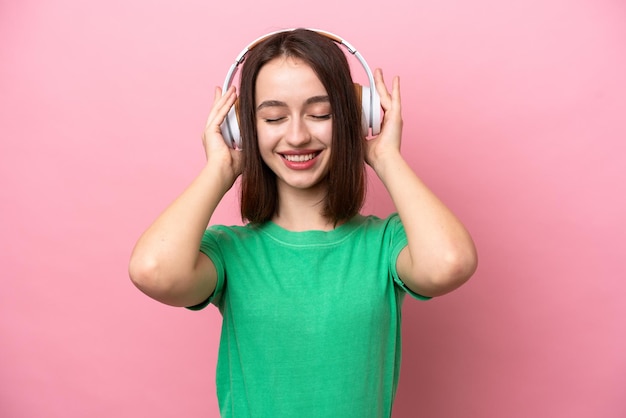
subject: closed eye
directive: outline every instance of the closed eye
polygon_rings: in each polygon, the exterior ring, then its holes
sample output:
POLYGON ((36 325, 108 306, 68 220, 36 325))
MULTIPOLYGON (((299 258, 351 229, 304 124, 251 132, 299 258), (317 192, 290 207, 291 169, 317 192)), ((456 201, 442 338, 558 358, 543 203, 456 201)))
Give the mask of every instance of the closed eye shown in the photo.
POLYGON ((263 120, 267 123, 277 123, 285 119, 284 117, 280 117, 278 118, 264 118, 263 120))
POLYGON ((332 114, 330 113, 326 114, 320 115, 311 115, 312 118, 318 120, 327 120, 331 118, 332 116, 332 114))

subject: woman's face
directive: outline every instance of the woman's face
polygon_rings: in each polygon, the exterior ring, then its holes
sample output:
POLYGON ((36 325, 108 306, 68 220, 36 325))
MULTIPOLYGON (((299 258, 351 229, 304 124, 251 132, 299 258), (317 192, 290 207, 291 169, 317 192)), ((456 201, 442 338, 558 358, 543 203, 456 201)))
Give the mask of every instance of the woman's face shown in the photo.
POLYGON ((328 171, 332 141, 332 111, 327 92, 311 67, 299 59, 291 57, 278 57, 264 65, 258 73, 256 85, 256 119, 259 149, 263 160, 276 175, 279 191, 286 188, 309 189, 322 185, 328 171))

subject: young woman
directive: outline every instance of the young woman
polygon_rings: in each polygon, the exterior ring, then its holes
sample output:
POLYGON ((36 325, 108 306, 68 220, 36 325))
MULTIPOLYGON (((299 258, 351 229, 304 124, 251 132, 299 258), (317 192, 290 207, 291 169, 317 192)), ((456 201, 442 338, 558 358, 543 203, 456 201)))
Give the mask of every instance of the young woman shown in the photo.
POLYGON ((459 221, 416 176, 400 153, 402 126, 399 78, 394 77, 391 92, 386 89, 381 70, 375 70, 375 84, 384 114, 380 135, 365 140, 361 123, 361 111, 345 55, 332 39, 313 31, 301 29, 271 35, 251 49, 242 68, 238 108, 242 137, 242 151, 226 146, 220 127, 237 97, 234 87, 217 89, 203 138, 207 163, 194 181, 158 218, 139 239, 130 260, 130 276, 137 287, 151 297, 166 304, 200 309, 210 303, 218 307, 223 317, 217 372, 218 396, 222 417, 390 417, 400 366, 401 304, 406 293, 420 300, 442 295, 460 286, 475 272, 477 257, 471 237, 459 221), (384 219, 359 214, 365 195, 365 163, 369 164, 386 187, 398 212, 384 219), (241 212, 246 226, 212 226, 207 229, 216 206, 241 174, 241 212))

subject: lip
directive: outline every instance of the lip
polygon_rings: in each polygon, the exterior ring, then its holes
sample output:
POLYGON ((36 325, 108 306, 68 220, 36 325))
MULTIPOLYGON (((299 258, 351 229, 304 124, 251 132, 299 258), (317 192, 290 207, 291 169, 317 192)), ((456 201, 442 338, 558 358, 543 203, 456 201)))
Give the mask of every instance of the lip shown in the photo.
POLYGON ((278 151, 277 153, 281 155, 300 155, 313 154, 317 154, 321 153, 322 150, 318 149, 299 149, 297 150, 292 150, 278 151))
POLYGON ((318 162, 318 158, 322 151, 320 150, 288 150, 290 151, 279 152, 281 159, 285 165, 287 167, 294 170, 304 170, 309 169, 314 166, 318 162), (312 154, 313 156, 312 158, 305 161, 298 161, 288 160, 285 156, 304 156, 312 154))

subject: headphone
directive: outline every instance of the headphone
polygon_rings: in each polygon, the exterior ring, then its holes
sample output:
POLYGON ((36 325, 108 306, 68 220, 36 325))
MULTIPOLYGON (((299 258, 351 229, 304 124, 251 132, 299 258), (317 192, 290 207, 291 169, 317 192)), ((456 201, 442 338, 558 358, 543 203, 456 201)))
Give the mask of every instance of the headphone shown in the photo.
MULTIPOLYGON (((381 125, 380 98, 376 90, 372 71, 363 57, 353 46, 339 36, 326 31, 314 29, 309 29, 332 40, 338 44, 342 45, 346 48, 348 52, 356 57, 365 71, 368 78, 369 86, 363 86, 355 82, 355 90, 362 107, 363 131, 365 137, 370 130, 372 135, 377 135, 380 131, 381 125)), ((221 129, 222 135, 227 145, 232 148, 238 149, 242 149, 241 137, 236 104, 229 111, 224 121, 221 125, 221 129)), ((226 91, 230 86, 240 65, 244 60, 248 52, 252 49, 259 43, 271 36, 278 33, 293 31, 295 29, 288 29, 271 32, 256 39, 241 51, 230 68, 225 79, 222 91, 226 91)))

